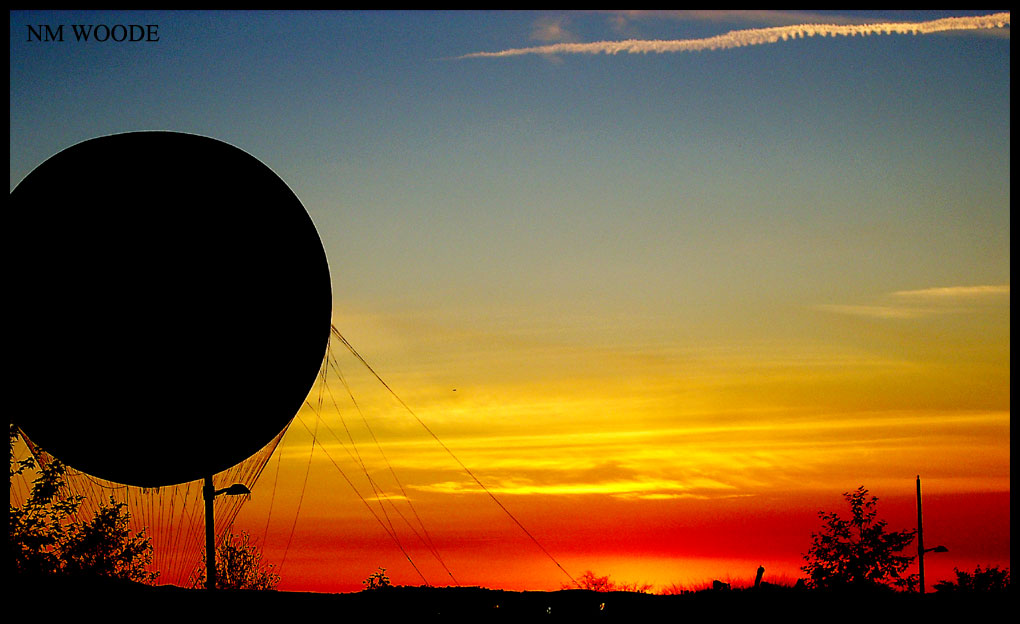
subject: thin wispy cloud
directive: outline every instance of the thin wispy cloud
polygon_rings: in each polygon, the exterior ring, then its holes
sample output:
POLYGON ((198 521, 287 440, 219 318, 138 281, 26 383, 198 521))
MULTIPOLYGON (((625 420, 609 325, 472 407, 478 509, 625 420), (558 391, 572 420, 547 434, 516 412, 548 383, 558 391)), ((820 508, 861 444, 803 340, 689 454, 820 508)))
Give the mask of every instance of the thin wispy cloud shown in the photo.
POLYGON ((1001 296, 1010 294, 1010 284, 1003 285, 989 285, 942 287, 914 290, 892 292, 894 297, 909 298, 959 299, 968 299, 1001 296))
POLYGON ((938 313, 938 310, 922 308, 894 306, 872 305, 853 305, 823 304, 814 307, 818 310, 840 314, 885 319, 909 319, 920 318, 938 313))
POLYGON ((673 498, 708 498, 731 495, 736 488, 731 485, 712 479, 702 477, 685 482, 671 479, 641 478, 627 480, 596 482, 572 482, 539 484, 520 480, 506 480, 499 484, 487 486, 486 490, 482 490, 474 483, 463 481, 451 481, 429 484, 408 486, 417 490, 447 494, 475 494, 487 491, 503 495, 543 495, 547 496, 604 495, 625 498, 660 499, 673 498))
POLYGON ((694 51, 719 50, 776 43, 801 38, 818 36, 825 37, 906 34, 920 35, 956 31, 1001 29, 1010 25, 1010 13, 1004 12, 985 16, 967 17, 953 17, 920 22, 891 22, 864 24, 815 24, 811 23, 763 28, 736 30, 720 35, 706 38, 671 40, 646 40, 632 39, 621 41, 605 41, 585 43, 571 43, 567 42, 533 47, 509 49, 496 52, 478 52, 464 55, 456 58, 499 58, 535 54, 546 55, 569 54, 602 54, 613 55, 621 53, 633 54, 690 52, 694 51))
POLYGON ((971 307, 959 307, 961 303, 969 306, 982 302, 990 304, 1010 295, 1010 284, 996 285, 956 286, 897 291, 890 293, 883 303, 872 305, 859 305, 825 304, 814 306, 817 310, 834 313, 883 319, 916 319, 941 314, 967 312, 971 307))
POLYGON ((531 36, 532 39, 545 42, 573 42, 577 40, 576 36, 568 29, 568 20, 566 16, 545 16, 536 21, 533 25, 531 36))

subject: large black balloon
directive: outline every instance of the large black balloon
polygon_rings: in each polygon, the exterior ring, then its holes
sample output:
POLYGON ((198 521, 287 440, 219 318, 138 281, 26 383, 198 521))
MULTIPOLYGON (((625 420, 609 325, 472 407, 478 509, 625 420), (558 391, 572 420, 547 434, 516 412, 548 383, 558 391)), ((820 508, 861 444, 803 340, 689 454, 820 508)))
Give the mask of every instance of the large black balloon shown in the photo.
POLYGON ((297 197, 277 175, 250 154, 220 141, 182 132, 136 132, 96 138, 71 147, 46 160, 11 192, 7 236, 15 252, 8 306, 14 314, 8 331, 17 347, 8 352, 8 366, 16 367, 7 390, 18 397, 11 418, 33 442, 74 468, 101 478, 139 486, 168 485, 198 479, 241 462, 269 442, 298 411, 318 373, 329 339, 332 297, 327 259, 315 227, 297 197))

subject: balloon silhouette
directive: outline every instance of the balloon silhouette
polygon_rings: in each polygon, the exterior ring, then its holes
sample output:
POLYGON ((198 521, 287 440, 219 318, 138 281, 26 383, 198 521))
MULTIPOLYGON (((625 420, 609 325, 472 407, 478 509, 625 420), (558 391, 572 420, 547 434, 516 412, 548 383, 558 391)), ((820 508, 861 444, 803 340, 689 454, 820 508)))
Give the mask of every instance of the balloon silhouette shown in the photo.
POLYGON ((75 469, 105 479, 143 487, 177 484, 224 470, 252 455, 279 433, 296 414, 314 382, 326 350, 330 329, 332 297, 328 264, 316 229, 297 197, 275 173, 248 153, 218 140, 176 132, 135 132, 95 138, 65 149, 41 164, 11 192, 10 235, 18 245, 10 304, 16 319, 15 384, 19 397, 11 419, 34 442, 75 469))

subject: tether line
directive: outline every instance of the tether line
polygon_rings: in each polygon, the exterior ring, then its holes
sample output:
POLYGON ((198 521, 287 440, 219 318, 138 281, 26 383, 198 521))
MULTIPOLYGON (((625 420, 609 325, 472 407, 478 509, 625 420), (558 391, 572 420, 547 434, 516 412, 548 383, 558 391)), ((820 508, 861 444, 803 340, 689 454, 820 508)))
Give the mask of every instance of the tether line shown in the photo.
POLYGON ((417 415, 380 376, 337 329, 334 325, 331 325, 332 334, 352 353, 393 397, 405 409, 454 460, 465 472, 519 528, 578 588, 582 586, 574 579, 556 559, 537 539, 482 482, 453 452, 417 415))

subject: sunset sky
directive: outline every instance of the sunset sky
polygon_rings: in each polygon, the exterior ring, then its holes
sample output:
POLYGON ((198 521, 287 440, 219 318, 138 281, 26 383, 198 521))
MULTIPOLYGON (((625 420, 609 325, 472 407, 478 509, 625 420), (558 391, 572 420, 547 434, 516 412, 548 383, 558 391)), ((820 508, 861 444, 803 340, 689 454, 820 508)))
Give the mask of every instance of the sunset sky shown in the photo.
POLYGON ((242 148, 272 168, 300 198, 320 233, 333 276, 333 323, 409 408, 396 401, 341 344, 332 345, 347 388, 335 373, 295 420, 234 525, 257 538, 288 590, 353 591, 379 566, 398 584, 454 584, 495 588, 552 590, 587 571, 656 586, 752 577, 760 564, 774 580, 796 579, 821 510, 843 510, 841 493, 863 485, 880 498, 879 512, 895 529, 916 527, 915 476, 922 476, 926 543, 950 548, 925 560, 928 585, 976 565, 1009 566, 1010 432, 1010 28, 951 21, 942 32, 838 31, 849 25, 984 16, 993 12, 675 12, 10 13, 10 188, 59 150, 95 136, 138 130, 172 130, 211 136, 242 148), (158 24, 159 42, 75 42, 71 24, 158 24), (380 511, 367 472, 392 499, 387 509, 416 571, 367 506, 380 511), (65 25, 64 42, 28 40, 29 24, 65 25), (414 526, 417 513, 443 560, 441 564, 395 513, 398 508, 414 526), (539 547, 456 462, 461 461, 537 540, 539 547), (609 43, 627 40, 688 42, 615 50, 609 43))

